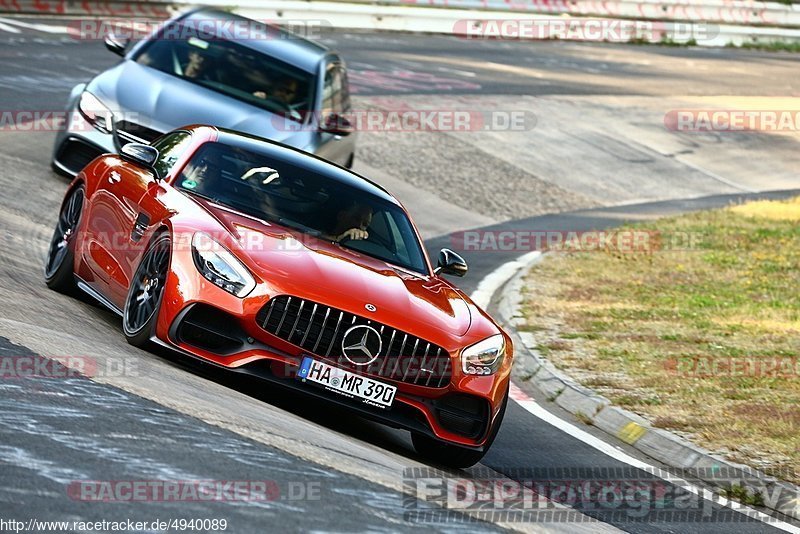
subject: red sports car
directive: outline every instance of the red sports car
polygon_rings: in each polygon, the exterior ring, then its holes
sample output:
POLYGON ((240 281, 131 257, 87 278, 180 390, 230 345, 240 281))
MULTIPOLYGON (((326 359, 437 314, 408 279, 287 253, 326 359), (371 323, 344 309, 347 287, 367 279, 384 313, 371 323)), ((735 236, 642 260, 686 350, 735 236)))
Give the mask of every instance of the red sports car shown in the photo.
POLYGON ((380 186, 344 168, 286 146, 209 126, 193 126, 167 133, 151 145, 127 144, 118 155, 99 156, 81 171, 67 190, 46 262, 45 277, 48 287, 68 293, 78 287, 121 316, 127 341, 141 347, 153 342, 231 370, 249 374, 351 409, 364 416, 410 431, 416 451, 433 462, 458 467, 473 465, 485 454, 497 433, 506 407, 513 352, 510 339, 495 322, 441 275, 463 276, 468 269, 462 258, 447 249, 440 252, 436 269, 431 265, 417 231, 401 204, 380 186))

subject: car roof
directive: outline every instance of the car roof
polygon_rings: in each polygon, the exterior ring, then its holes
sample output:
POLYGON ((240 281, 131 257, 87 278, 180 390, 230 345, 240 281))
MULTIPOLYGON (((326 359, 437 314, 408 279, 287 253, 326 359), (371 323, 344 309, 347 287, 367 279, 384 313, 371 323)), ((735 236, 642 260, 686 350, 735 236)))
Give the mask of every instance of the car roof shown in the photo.
POLYGON ((253 20, 233 13, 212 9, 200 8, 189 12, 176 19, 177 21, 194 23, 211 20, 224 22, 251 23, 255 22, 260 25, 253 27, 247 26, 247 32, 253 32, 253 38, 247 39, 241 39, 237 34, 242 31, 238 27, 234 30, 222 24, 216 24, 210 25, 206 22, 199 26, 205 33, 210 26, 213 30, 212 35, 221 39, 228 39, 232 34, 236 36, 235 42, 261 53, 278 59, 311 73, 316 73, 319 64, 323 57, 331 52, 327 47, 319 43, 309 40, 298 34, 282 29, 275 25, 253 20), (259 29, 263 23, 266 31, 259 29))
POLYGON ((367 178, 317 156, 281 143, 218 127, 214 127, 218 134, 218 141, 224 144, 243 149, 271 158, 283 161, 291 165, 306 169, 311 173, 318 175, 379 198, 397 206, 401 206, 400 202, 381 186, 367 178))

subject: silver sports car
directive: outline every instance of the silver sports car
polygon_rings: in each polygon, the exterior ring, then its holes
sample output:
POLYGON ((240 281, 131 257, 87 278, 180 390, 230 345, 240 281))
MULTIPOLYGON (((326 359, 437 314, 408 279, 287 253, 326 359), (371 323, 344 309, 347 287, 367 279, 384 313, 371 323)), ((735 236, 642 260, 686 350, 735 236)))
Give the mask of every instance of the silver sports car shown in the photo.
POLYGON ((295 147, 348 167, 352 166, 355 148, 353 129, 345 117, 350 109, 349 89, 345 64, 338 54, 317 43, 273 26, 221 11, 199 9, 169 20, 147 38, 131 46, 126 40, 113 36, 106 37, 106 47, 124 58, 120 63, 73 89, 69 98, 66 127, 58 134, 54 147, 52 164, 57 171, 73 176, 99 154, 119 151, 127 142, 148 143, 163 133, 188 124, 204 123, 240 131, 295 147), (231 38, 231 25, 237 28, 236 38, 231 38))

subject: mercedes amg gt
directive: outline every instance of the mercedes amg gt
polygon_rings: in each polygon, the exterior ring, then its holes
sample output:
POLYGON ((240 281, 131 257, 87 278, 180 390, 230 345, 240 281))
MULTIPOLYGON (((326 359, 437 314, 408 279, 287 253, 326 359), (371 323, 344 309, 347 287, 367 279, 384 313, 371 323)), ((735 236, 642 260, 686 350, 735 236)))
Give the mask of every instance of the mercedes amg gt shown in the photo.
POLYGON ((155 343, 225 369, 250 375, 346 407, 363 416, 410 431, 415 449, 425 458, 445 466, 464 467, 478 462, 495 439, 506 407, 513 352, 510 338, 489 316, 442 275, 464 276, 468 267, 456 253, 443 248, 434 269, 412 221, 400 203, 381 186, 345 168, 281 144, 210 126, 191 126, 167 133, 150 145, 129 143, 119 153, 98 156, 79 173, 67 190, 46 259, 45 280, 49 288, 70 294, 78 288, 121 316, 126 341, 141 348, 155 343))

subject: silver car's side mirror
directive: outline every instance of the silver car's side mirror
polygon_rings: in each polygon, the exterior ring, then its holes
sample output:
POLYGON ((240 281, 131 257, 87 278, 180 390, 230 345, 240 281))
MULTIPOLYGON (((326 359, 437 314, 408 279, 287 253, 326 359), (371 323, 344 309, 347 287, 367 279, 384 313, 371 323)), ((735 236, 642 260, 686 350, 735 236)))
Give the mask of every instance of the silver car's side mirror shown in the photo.
POLYGON ((118 36, 112 33, 108 33, 104 39, 105 46, 109 50, 120 56, 124 56, 126 47, 127 47, 129 40, 126 38, 118 36))
POLYGON ((355 129, 350 121, 343 115, 335 113, 329 113, 322 122, 319 129, 323 132, 343 136, 349 135, 355 131, 355 129))
POLYGON ((120 153, 121 157, 126 160, 138 165, 154 171, 154 165, 160 155, 157 149, 149 145, 134 143, 128 143, 121 148, 120 153))

